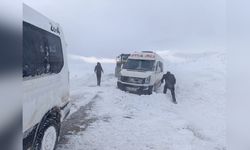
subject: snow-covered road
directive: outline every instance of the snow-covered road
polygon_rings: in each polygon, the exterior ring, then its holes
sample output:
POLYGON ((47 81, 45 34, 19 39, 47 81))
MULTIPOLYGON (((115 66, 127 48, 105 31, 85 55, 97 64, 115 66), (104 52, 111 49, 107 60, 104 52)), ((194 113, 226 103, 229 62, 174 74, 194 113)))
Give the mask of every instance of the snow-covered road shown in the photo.
POLYGON ((151 95, 141 96, 124 92, 116 88, 116 79, 113 74, 114 68, 114 64, 104 64, 103 67, 105 72, 101 88, 96 86, 96 80, 93 72, 94 64, 89 64, 75 58, 70 60, 71 76, 71 97, 73 105, 71 115, 63 124, 62 135, 57 150, 226 150, 225 137, 226 137, 225 108, 226 101, 225 96, 226 85, 225 81, 226 67, 225 53, 221 52, 189 53, 164 51, 159 53, 166 61, 166 69, 176 74, 177 82, 176 92, 178 104, 176 105, 171 102, 171 96, 169 92, 167 95, 162 94, 162 88, 158 92, 151 95))

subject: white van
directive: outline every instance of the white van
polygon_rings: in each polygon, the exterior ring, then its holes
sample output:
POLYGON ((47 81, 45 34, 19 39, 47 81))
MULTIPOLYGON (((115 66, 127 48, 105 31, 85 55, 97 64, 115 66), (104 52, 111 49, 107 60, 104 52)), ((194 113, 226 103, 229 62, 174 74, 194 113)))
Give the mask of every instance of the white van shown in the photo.
POLYGON ((70 109, 69 96, 69 73, 67 61, 66 45, 61 27, 56 23, 32 9, 26 5, 23 5, 23 90, 23 131, 24 135, 23 140, 24 149, 30 148, 36 150, 54 150, 59 136, 61 123, 65 117, 69 114, 70 109))
POLYGON ((123 66, 121 71, 121 75, 118 79, 117 85, 119 89, 130 92, 140 94, 150 94, 159 87, 160 87, 161 83, 161 79, 164 73, 164 66, 163 59, 157 54, 153 52, 149 51, 142 51, 144 52, 140 52, 132 53, 129 57, 127 61, 123 66))

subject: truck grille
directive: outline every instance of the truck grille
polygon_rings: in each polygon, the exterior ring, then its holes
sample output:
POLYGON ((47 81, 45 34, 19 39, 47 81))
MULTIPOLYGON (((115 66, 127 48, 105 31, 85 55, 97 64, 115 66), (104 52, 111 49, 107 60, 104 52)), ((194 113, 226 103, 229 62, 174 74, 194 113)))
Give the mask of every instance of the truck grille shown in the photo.
POLYGON ((144 78, 131 77, 121 76, 121 81, 124 82, 131 83, 140 84, 144 84, 145 80, 144 78))

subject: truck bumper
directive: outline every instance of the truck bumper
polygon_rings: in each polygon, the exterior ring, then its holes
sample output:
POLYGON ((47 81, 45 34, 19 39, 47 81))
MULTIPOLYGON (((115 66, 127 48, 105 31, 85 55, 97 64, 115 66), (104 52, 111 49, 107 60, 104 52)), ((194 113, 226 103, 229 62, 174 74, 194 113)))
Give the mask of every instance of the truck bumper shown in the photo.
POLYGON ((153 86, 149 85, 133 85, 126 83, 125 83, 118 81, 117 84, 118 89, 123 90, 121 91, 126 91, 132 93, 138 94, 140 95, 144 94, 142 95, 146 94, 144 95, 152 94, 152 92, 153 86))

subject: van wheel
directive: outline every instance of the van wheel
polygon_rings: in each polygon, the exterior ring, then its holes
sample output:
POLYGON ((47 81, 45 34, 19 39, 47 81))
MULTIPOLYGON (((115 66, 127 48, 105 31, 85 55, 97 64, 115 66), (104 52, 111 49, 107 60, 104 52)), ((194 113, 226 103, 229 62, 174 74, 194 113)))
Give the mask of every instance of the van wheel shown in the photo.
POLYGON ((146 94, 151 95, 153 92, 153 86, 150 86, 148 90, 148 93, 146 94))
POLYGON ((153 87, 153 91, 156 92, 157 90, 157 86, 155 84, 153 87))
POLYGON ((157 93, 157 92, 161 86, 162 83, 160 81, 159 83, 154 85, 153 91, 157 93))
POLYGON ((56 145, 58 141, 59 132, 60 130, 60 126, 57 120, 56 120, 52 118, 47 118, 40 126, 40 127, 36 135, 33 148, 32 150, 55 150, 56 145))

